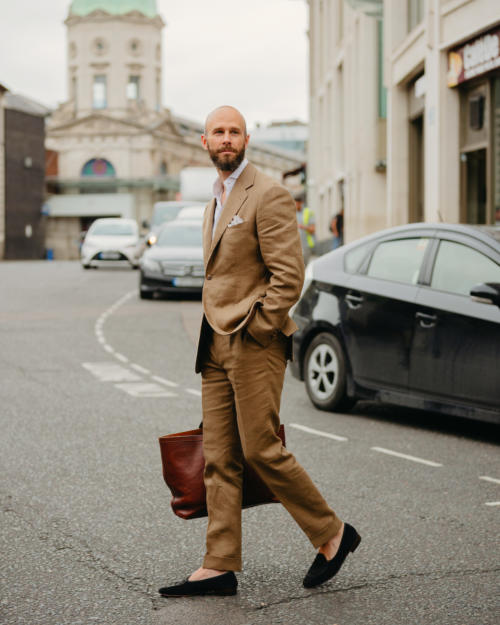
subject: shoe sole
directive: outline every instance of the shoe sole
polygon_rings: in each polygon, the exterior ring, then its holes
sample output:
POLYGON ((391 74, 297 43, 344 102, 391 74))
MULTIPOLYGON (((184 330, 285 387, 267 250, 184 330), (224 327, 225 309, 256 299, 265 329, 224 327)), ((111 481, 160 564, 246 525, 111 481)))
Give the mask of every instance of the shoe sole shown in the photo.
POLYGON ((350 549, 350 553, 354 553, 361 541, 361 536, 358 534, 356 534, 356 537, 350 549))
POLYGON ((228 589, 226 590, 209 591, 190 594, 166 594, 160 593, 160 596, 167 598, 180 598, 185 597, 208 596, 232 596, 237 594, 237 589, 228 589))

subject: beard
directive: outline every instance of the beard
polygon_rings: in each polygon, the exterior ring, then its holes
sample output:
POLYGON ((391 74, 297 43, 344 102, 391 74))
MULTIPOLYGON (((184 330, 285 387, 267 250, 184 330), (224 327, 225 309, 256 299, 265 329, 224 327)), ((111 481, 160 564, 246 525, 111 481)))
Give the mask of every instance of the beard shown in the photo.
POLYGON ((232 172, 236 170, 242 162, 245 156, 245 146, 239 151, 228 148, 222 148, 219 150, 213 150, 208 146, 209 155, 216 168, 221 171, 227 171, 232 172), (231 154, 222 154, 222 152, 231 150, 231 154))

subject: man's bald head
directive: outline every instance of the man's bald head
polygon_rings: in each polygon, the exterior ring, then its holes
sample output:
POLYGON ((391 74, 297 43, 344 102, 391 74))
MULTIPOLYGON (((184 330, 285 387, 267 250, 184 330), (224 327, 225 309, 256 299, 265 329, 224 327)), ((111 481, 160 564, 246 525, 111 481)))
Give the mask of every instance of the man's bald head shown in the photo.
POLYGON ((210 112, 207 117, 205 123, 205 135, 209 134, 210 127, 215 123, 221 119, 231 118, 235 121, 239 121, 245 138, 247 135, 247 131, 246 122, 243 116, 235 107, 228 105, 222 105, 210 112))
POLYGON ((249 139, 247 132, 245 120, 240 112, 234 107, 225 105, 215 109, 207 116, 205 124, 205 134, 201 136, 202 145, 209 153, 211 159, 222 177, 226 176, 237 169, 245 157, 245 152, 249 139))

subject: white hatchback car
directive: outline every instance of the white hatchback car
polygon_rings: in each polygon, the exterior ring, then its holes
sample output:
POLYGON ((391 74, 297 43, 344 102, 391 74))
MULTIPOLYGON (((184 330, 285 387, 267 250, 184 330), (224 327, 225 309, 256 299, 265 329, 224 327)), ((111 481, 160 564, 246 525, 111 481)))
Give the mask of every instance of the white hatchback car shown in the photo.
POLYGON ((88 269, 92 267, 107 266, 118 264, 128 263, 134 268, 138 267, 139 237, 138 225, 135 220, 123 218, 99 218, 92 223, 84 239, 81 249, 81 262, 84 269, 88 269))

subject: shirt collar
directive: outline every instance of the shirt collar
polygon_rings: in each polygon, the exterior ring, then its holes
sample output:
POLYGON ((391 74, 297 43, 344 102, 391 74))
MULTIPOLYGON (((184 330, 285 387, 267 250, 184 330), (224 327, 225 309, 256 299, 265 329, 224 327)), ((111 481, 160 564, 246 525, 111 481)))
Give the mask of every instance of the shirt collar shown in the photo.
POLYGON ((215 182, 213 188, 214 195, 216 198, 221 196, 222 192, 222 184, 224 184, 227 193, 229 193, 248 163, 248 159, 245 158, 236 170, 235 170, 229 175, 223 183, 220 177, 218 177, 215 182))

